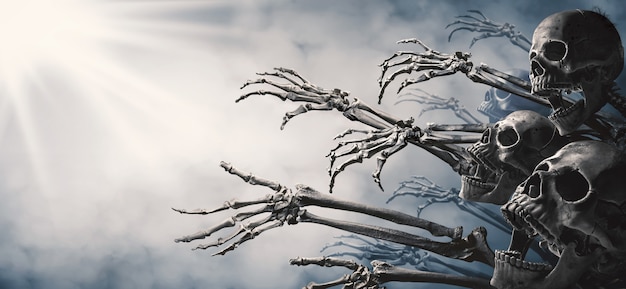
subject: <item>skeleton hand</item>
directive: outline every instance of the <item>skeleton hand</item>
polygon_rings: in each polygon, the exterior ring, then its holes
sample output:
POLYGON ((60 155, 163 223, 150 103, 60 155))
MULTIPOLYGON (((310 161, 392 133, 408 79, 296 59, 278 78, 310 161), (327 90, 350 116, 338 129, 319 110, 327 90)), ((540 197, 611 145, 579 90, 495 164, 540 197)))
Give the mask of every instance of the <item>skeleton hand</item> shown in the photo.
POLYGON ((200 210, 190 211, 178 209, 172 209, 182 214, 198 214, 205 215, 229 209, 238 209, 253 205, 264 205, 260 209, 241 212, 208 229, 175 240, 175 242, 189 242, 208 237, 217 232, 240 223, 239 229, 224 238, 219 238, 214 242, 196 247, 196 249, 205 249, 222 245, 242 235, 241 237, 214 255, 222 255, 237 248, 241 244, 252 239, 267 230, 281 226, 285 223, 290 224, 305 222, 320 224, 367 236, 379 238, 393 242, 424 248, 451 257, 466 260, 492 261, 493 252, 487 252, 489 257, 485 258, 483 250, 475 252, 476 242, 462 239, 462 227, 450 228, 442 225, 389 209, 366 206, 361 204, 337 199, 321 193, 305 185, 297 185, 294 191, 276 182, 264 179, 238 170, 227 163, 222 162, 221 165, 226 171, 239 177, 250 184, 263 186, 272 189, 275 193, 256 200, 248 201, 240 201, 236 199, 226 202, 219 208, 212 210, 200 210), (304 207, 310 205, 360 213, 386 220, 402 225, 425 229, 435 236, 447 236, 453 240, 449 243, 443 243, 430 240, 426 238, 397 230, 351 222, 335 220, 315 215, 306 211, 304 207), (264 213, 270 213, 266 217, 245 223, 240 222, 264 213))
POLYGON ((469 59, 472 54, 458 51, 454 54, 446 54, 433 50, 417 39, 407 39, 398 41, 398 43, 416 43, 423 47, 426 52, 399 51, 386 60, 381 64, 382 70, 381 76, 379 79, 379 84, 381 88, 379 92, 379 104, 387 87, 398 76, 404 74, 409 74, 414 71, 424 71, 421 75, 416 78, 403 80, 398 90, 398 93, 408 86, 414 84, 429 80, 429 79, 440 76, 450 75, 460 71, 465 74, 468 78, 474 82, 481 83, 518 95, 535 102, 545 105, 549 105, 547 101, 538 97, 534 96, 530 93, 530 83, 520 78, 502 72, 485 64, 481 64, 475 67, 469 59), (396 66, 403 66, 391 74, 385 79, 383 79, 389 68, 396 66))
POLYGON ((458 197, 459 192, 457 188, 447 189, 447 190, 423 176, 412 176, 411 180, 403 181, 401 182, 399 187, 391 195, 385 203, 389 203, 396 198, 402 196, 413 196, 421 200, 420 204, 416 207, 416 216, 420 216, 422 211, 428 207, 436 203, 444 203, 453 202, 457 204, 457 206, 464 206, 464 201, 458 197))
POLYGON ((233 250, 241 244, 252 239, 267 230, 281 226, 286 222, 289 224, 293 224, 297 223, 297 218, 301 208, 297 198, 294 198, 292 191, 279 183, 263 179, 250 174, 246 174, 237 170, 229 164, 222 162, 221 166, 230 173, 237 175, 250 184, 265 186, 274 190, 276 194, 269 194, 262 198, 250 201, 240 201, 236 199, 225 202, 222 207, 210 211, 202 210, 190 211, 172 208, 182 214, 198 214, 205 215, 229 209, 237 209, 258 204, 264 204, 266 205, 256 210, 240 213, 228 218, 221 223, 207 230, 201 231, 175 240, 175 242, 189 242, 211 236, 214 233, 228 227, 232 227, 241 222, 251 217, 264 213, 270 213, 269 216, 257 221, 240 224, 240 228, 226 238, 219 238, 215 241, 211 243, 197 246, 195 249, 205 249, 219 246, 243 234, 240 238, 224 249, 213 255, 223 255, 229 251, 233 250))
POLYGON ((420 217, 422 211, 426 208, 436 203, 453 203, 462 211, 466 212, 483 221, 499 229, 508 235, 511 230, 509 224, 504 220, 502 215, 481 205, 480 203, 468 202, 459 197, 459 189, 455 188, 446 189, 433 182, 425 176, 412 176, 410 180, 402 181, 399 187, 394 191, 392 195, 386 202, 389 203, 398 197, 405 196, 413 196, 418 198, 419 202, 416 208, 417 213, 416 216, 420 217))
POLYGON ((247 93, 239 97, 236 102, 243 100, 253 95, 273 95, 284 101, 288 99, 295 102, 306 102, 306 104, 300 106, 293 111, 285 113, 281 127, 282 130, 287 122, 294 117, 312 110, 329 110, 336 109, 343 112, 348 108, 349 103, 348 98, 349 92, 338 89, 328 90, 315 85, 306 80, 293 70, 284 68, 274 68, 275 72, 256 73, 264 78, 248 81, 241 87, 242 89, 253 84, 268 84, 277 88, 282 91, 274 91, 258 90, 247 93), (289 84, 279 83, 267 77, 281 78, 289 82, 289 84))
POLYGON ((449 42, 455 32, 461 30, 467 30, 473 32, 478 32, 482 34, 473 38, 469 47, 471 48, 477 41, 491 37, 507 37, 511 43, 522 49, 526 52, 530 50, 531 43, 528 38, 518 31, 515 31, 515 25, 507 23, 502 24, 494 22, 486 17, 479 10, 467 10, 471 13, 477 14, 477 16, 471 15, 462 15, 455 17, 462 20, 457 20, 447 25, 446 28, 459 24, 461 25, 451 31, 448 37, 449 42), (468 19, 468 21, 462 19, 468 19))
POLYGON ((453 74, 459 71, 467 73, 472 69, 473 63, 468 60, 471 55, 469 53, 457 52, 454 54, 445 54, 434 50, 430 48, 417 39, 406 39, 398 41, 398 43, 415 43, 421 46, 426 52, 399 51, 387 59, 380 65, 382 69, 381 76, 378 81, 381 88, 378 97, 380 103, 386 88, 397 76, 404 74, 409 74, 414 71, 418 72, 423 71, 421 75, 416 78, 404 80, 401 84, 398 92, 409 85, 425 81, 435 77, 453 74), (394 72, 385 79, 383 79, 388 69, 397 66, 403 66, 394 72))
POLYGON ((332 192, 336 177, 348 166, 355 163, 360 163, 365 160, 380 152, 377 158, 377 169, 373 172, 372 176, 382 191, 383 190, 380 180, 381 171, 388 158, 402 149, 409 143, 422 148, 443 160, 458 172, 464 172, 470 169, 469 156, 465 149, 455 144, 470 143, 475 143, 480 135, 464 134, 466 135, 449 134, 449 132, 482 133, 486 128, 488 124, 441 125, 431 124, 424 130, 416 126, 412 126, 413 118, 405 121, 399 121, 392 127, 369 131, 363 130, 349 129, 334 138, 341 138, 352 133, 364 133, 365 137, 341 142, 326 156, 330 158, 329 173, 331 177, 330 184, 330 192, 332 192), (336 158, 353 155, 339 165, 333 169, 336 158))
POLYGON ((332 192, 337 175, 341 172, 348 166, 355 163, 360 163, 365 159, 367 159, 380 152, 380 154, 377 158, 377 168, 372 175, 381 190, 383 189, 380 179, 380 175, 383 167, 389 157, 404 148, 411 141, 418 142, 422 135, 420 127, 412 126, 413 120, 412 118, 392 127, 378 130, 369 131, 350 129, 336 136, 335 139, 342 138, 347 135, 355 132, 367 134, 364 138, 342 141, 326 156, 330 158, 330 164, 329 173, 331 177, 330 184, 330 192, 332 192), (352 156, 335 168, 333 168, 336 158, 351 155, 352 156), (350 148, 344 150, 348 145, 350 148))
MULTIPOLYGON (((378 160, 380 169, 388 156, 405 146, 406 142, 402 139, 412 134, 419 135, 419 128, 409 129, 410 121, 401 120, 389 114, 374 108, 356 98, 351 103, 347 98, 348 93, 338 89, 331 91, 322 89, 306 80, 292 70, 277 67, 275 73, 260 73, 259 75, 285 79, 291 84, 280 84, 267 78, 262 78, 252 81, 248 81, 243 87, 253 84, 266 83, 278 88, 280 92, 260 90, 248 93, 240 97, 237 102, 252 95, 261 95, 268 94, 276 96, 283 100, 289 99, 293 101, 300 101, 308 103, 285 115, 281 129, 294 116, 313 110, 328 110, 337 109, 349 120, 361 122, 377 130, 375 138, 381 142, 376 144, 371 144, 366 149, 377 147, 377 151, 370 151, 374 154, 381 150, 382 160, 378 160), (404 133, 398 132, 398 126, 403 129, 404 133), (398 138, 399 142, 395 140, 395 136, 403 136, 398 138)), ((431 134, 425 141, 425 146, 411 140, 408 141, 419 146, 441 159, 457 171, 464 166, 462 156, 458 154, 459 149, 442 146, 438 147, 438 143, 457 143, 459 138, 440 137, 431 134)), ((351 163, 358 162, 362 157, 356 157, 351 163)), ((379 172, 373 175, 377 181, 379 172)), ((331 174, 336 176, 342 169, 331 174)), ((331 187, 334 181, 332 176, 331 187)), ((350 164, 343 164, 344 167, 350 164)))
POLYGON ((324 257, 304 258, 298 258, 290 260, 290 264, 299 266, 316 265, 326 267, 344 267, 354 271, 353 273, 347 274, 336 280, 320 284, 311 282, 303 289, 324 289, 343 284, 343 289, 354 289, 358 288, 369 289, 384 289, 382 284, 395 281, 402 282, 422 282, 447 284, 470 288, 496 289, 489 285, 489 279, 480 278, 430 272, 403 268, 394 266, 388 263, 376 260, 371 262, 372 268, 371 270, 367 267, 350 260, 335 258, 324 257))
MULTIPOLYGON (((354 271, 353 273, 344 275, 344 276, 336 280, 324 283, 316 283, 312 282, 302 289, 323 289, 332 287, 343 284, 343 289, 383 289, 386 287, 381 287, 376 274, 369 270, 369 268, 350 260, 328 257, 303 258, 299 257, 289 261, 291 265, 303 266, 312 265, 316 265, 324 267, 344 267, 354 271)), ((380 261, 372 261, 376 263, 380 261)))
POLYGON ((339 241, 328 243, 319 251, 322 252, 332 249, 340 249, 326 255, 328 257, 344 257, 349 256, 363 260, 384 260, 393 265, 403 265, 410 261, 419 261, 419 257, 422 252, 428 254, 424 251, 410 246, 402 245, 370 238, 365 238, 358 235, 352 234, 350 235, 338 236, 339 241), (343 246, 353 250, 340 250, 343 246))
POLYGON ((418 117, 421 117, 424 112, 436 110, 452 110, 456 116, 466 123, 480 123, 480 121, 475 117, 462 105, 458 99, 451 97, 447 99, 427 92, 421 89, 417 88, 412 91, 399 95, 398 98, 403 98, 398 100, 395 104, 406 102, 416 102, 421 104, 428 105, 420 111, 418 117), (419 94, 415 92, 421 92, 419 94))

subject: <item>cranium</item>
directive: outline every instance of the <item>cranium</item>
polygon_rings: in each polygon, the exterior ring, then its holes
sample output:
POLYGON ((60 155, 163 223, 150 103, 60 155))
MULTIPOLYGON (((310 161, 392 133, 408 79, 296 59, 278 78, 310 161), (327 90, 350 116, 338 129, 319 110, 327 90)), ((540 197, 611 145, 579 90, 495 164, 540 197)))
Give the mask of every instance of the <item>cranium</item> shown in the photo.
POLYGON ((587 140, 570 143, 565 146, 553 156, 541 162, 530 177, 517 188, 511 200, 502 207, 503 214, 515 229, 509 250, 496 252, 496 264, 491 284, 500 289, 535 288, 568 288, 584 275, 601 276, 605 279, 625 278, 626 270, 626 163, 620 150, 611 145, 597 141, 587 140), (552 252, 560 258, 555 268, 549 265, 524 261, 525 248, 531 239, 524 236, 538 236, 542 238, 552 252))
POLYGON ((566 139, 558 135, 555 126, 545 117, 535 112, 527 110, 521 110, 512 113, 484 132, 480 141, 469 147, 468 151, 477 162, 477 167, 474 176, 462 176, 462 184, 460 196, 469 200, 499 204, 507 202, 517 186, 529 176, 536 165, 547 157, 552 155, 566 143, 566 139))
POLYGON ((608 99, 607 90, 620 73, 623 67, 624 56, 620 37, 615 27, 606 17, 593 11, 573 10, 556 13, 543 20, 534 31, 531 50, 529 55, 530 61, 532 93, 549 99, 554 111, 549 117, 557 127, 561 135, 569 134, 575 130, 591 116, 606 104, 608 99), (568 107, 563 104, 561 93, 567 93, 583 90, 584 98, 568 107))
MULTIPOLYGON (((489 117, 489 122, 494 123, 504 118, 511 113, 518 110, 532 110, 546 116, 550 114, 550 108, 509 92, 493 87, 485 92, 484 100, 477 109, 481 113, 489 117)), ((529 81, 529 71, 520 69, 513 69, 504 73, 529 81)))

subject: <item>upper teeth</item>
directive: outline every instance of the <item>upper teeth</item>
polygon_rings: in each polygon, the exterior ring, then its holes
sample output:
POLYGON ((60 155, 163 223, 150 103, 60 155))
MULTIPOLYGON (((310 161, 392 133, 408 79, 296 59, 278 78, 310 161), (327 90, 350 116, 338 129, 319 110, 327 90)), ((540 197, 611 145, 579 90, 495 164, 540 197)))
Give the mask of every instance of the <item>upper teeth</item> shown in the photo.
POLYGON ((553 266, 549 264, 531 262, 520 259, 520 252, 510 251, 495 250, 495 257, 496 261, 504 262, 509 264, 515 267, 535 271, 551 271, 553 268, 553 266))
POLYGON ((525 210, 523 206, 515 202, 512 202, 507 205, 505 210, 503 206, 503 211, 508 212, 504 214, 506 220, 514 227, 519 230, 525 231, 528 236, 531 237, 538 235, 545 240, 549 242, 551 246, 555 246, 562 247, 562 245, 556 244, 558 239, 548 229, 525 210))
POLYGON ((555 120, 555 119, 564 117, 579 109, 580 106, 581 108, 584 104, 582 100, 578 101, 572 105, 566 108, 561 107, 557 109, 550 115, 547 117, 551 120, 555 120))

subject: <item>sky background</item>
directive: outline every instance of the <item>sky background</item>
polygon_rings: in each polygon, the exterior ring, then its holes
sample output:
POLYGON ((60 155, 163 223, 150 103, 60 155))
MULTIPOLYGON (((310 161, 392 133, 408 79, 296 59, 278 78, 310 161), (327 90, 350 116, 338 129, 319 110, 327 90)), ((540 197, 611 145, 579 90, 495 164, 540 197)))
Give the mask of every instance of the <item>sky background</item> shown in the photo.
MULTIPOLYGON (((440 52, 470 51, 474 63, 485 63, 502 70, 527 67, 527 53, 502 38, 484 39, 468 49, 473 33, 459 32, 448 43, 446 25, 470 9, 478 9, 493 21, 513 23, 527 37, 544 17, 565 9, 600 7, 624 31, 626 12, 621 1, 222 1, 149 0, 105 1, 1 1, 0 6, 0 196, 0 288, 300 288, 310 281, 325 282, 349 273, 341 269, 288 266, 289 258, 321 256, 320 249, 343 232, 309 223, 272 229, 224 256, 210 257, 215 250, 190 251, 203 241, 178 245, 172 240, 223 221, 232 211, 206 216, 182 216, 169 208, 213 208, 232 198, 253 199, 272 192, 268 189, 247 185, 218 166, 220 161, 228 161, 238 168, 292 187, 301 182, 326 193, 328 182, 326 153, 337 144, 332 138, 347 128, 364 128, 335 112, 311 112, 294 118, 283 131, 279 129, 283 114, 298 106, 269 96, 255 96, 237 104, 233 101, 243 93, 267 87, 260 85, 241 91, 240 86, 257 73, 281 66, 291 68, 322 88, 342 88, 367 103, 377 105, 379 64, 398 50, 422 50, 419 46, 395 43, 400 39, 416 37, 440 52)), ((417 200, 407 197, 387 205, 383 203, 400 182, 420 174, 447 188, 460 187, 460 178, 448 166, 412 146, 389 158, 381 177, 386 191, 380 193, 370 176, 376 161, 351 166, 336 179, 335 196, 374 205, 390 207, 413 215, 417 200)), ((420 88, 443 97, 455 97, 485 122, 486 118, 475 111, 487 88, 457 75, 421 83, 420 88)), ((449 204, 430 207, 421 216, 448 226, 464 225, 466 234, 481 223, 449 204)), ((402 118, 416 117, 422 106, 411 103, 396 107, 394 89, 389 90, 379 108, 402 118)), ((450 111, 426 112, 415 122, 460 123, 450 111)), ((508 246, 508 237, 488 227, 493 250, 508 246)), ((374 222, 361 216, 311 209, 315 213, 342 219, 374 222)), ((388 288, 409 287, 391 283, 388 288)))

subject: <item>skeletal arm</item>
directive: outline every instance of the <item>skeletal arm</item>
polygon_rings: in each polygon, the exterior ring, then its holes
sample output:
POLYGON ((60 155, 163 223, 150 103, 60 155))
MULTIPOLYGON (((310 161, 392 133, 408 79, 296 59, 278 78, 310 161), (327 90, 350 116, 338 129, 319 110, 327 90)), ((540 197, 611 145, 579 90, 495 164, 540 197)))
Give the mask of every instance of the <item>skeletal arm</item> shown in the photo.
POLYGON ((177 209, 173 209, 182 214, 200 214, 205 215, 229 209, 238 209, 253 205, 263 205, 259 209, 241 212, 210 228, 175 240, 177 242, 189 242, 208 237, 217 232, 239 224, 239 228, 230 235, 205 245, 200 245, 195 249, 203 249, 220 246, 240 237, 214 255, 222 255, 237 248, 241 244, 254 238, 265 231, 281 226, 285 223, 293 225, 299 223, 314 223, 331 227, 346 231, 396 243, 416 247, 448 257, 468 261, 478 261, 493 266, 493 252, 489 247, 486 241, 486 231, 482 228, 475 228, 466 238, 461 238, 462 232, 462 227, 451 228, 432 222, 396 211, 383 208, 377 208, 339 199, 321 193, 309 187, 299 184, 294 191, 276 182, 257 177, 251 174, 240 171, 225 162, 220 165, 228 172, 241 178, 251 184, 263 186, 272 189, 275 193, 253 201, 245 201, 231 200, 215 210, 198 210, 192 211, 177 209), (399 230, 347 221, 337 220, 313 214, 307 211, 307 206, 315 206, 359 213, 386 220, 399 224, 426 230, 434 236, 446 236, 450 238, 449 242, 436 241, 417 235, 399 230), (248 219, 263 214, 267 215, 257 220, 242 222, 248 219))
POLYGON ((331 254, 327 254, 326 257, 340 257, 351 256, 365 261, 380 260, 395 266, 402 266, 407 265, 419 270, 449 274, 458 274, 489 279, 490 275, 475 269, 473 265, 460 266, 446 260, 442 257, 414 247, 395 244, 390 242, 378 240, 371 241, 358 235, 352 234, 336 237, 341 239, 340 241, 328 244, 320 251, 323 252, 330 248, 334 248, 338 251, 331 254), (343 246, 358 251, 340 251, 343 246), (343 241, 350 239, 358 242, 343 241))
MULTIPOLYGON (((282 100, 290 100, 294 102, 305 102, 295 110, 285 114, 281 128, 291 119, 296 116, 314 110, 337 110, 350 120, 360 122, 374 129, 372 130, 349 130, 338 136, 340 138, 351 133, 365 133, 366 137, 339 142, 338 146, 328 154, 331 163, 330 176, 330 191, 332 192, 336 177, 349 165, 361 162, 365 159, 377 156, 377 167, 372 176, 381 189, 380 174, 384 165, 389 157, 405 148, 410 144, 421 148, 434 155, 446 163, 454 170, 460 172, 468 168, 472 158, 457 144, 470 143, 477 141, 482 130, 478 132, 473 129, 473 125, 460 125, 442 130, 432 129, 423 130, 419 127, 413 125, 413 119, 403 120, 373 107, 356 98, 352 100, 348 98, 349 92, 339 89, 328 90, 313 84, 301 76, 294 70, 283 68, 277 68, 271 73, 258 73, 262 78, 246 82, 242 88, 258 84, 271 85, 276 91, 257 90, 249 92, 242 95, 237 102, 255 95, 273 95, 282 100), (336 160, 342 157, 347 158, 333 168, 336 160), (466 135, 475 131, 475 135, 466 135)), ((438 55, 432 58, 438 60, 438 55)))
POLYGON ((275 72, 270 73, 266 72, 257 74, 264 77, 254 80, 249 80, 241 87, 242 89, 254 84, 267 84, 278 89, 278 91, 264 90, 259 90, 248 92, 239 97, 236 102, 243 100, 255 95, 273 95, 284 101, 289 100, 296 102, 305 102, 295 110, 285 114, 281 128, 283 129, 287 122, 296 116, 310 111, 319 110, 331 110, 335 109, 343 113, 345 117, 351 120, 360 122, 377 129, 383 129, 404 122, 404 121, 384 112, 375 109, 356 98, 352 101, 348 98, 350 92, 339 89, 325 89, 313 84, 301 76, 296 71, 285 68, 274 68, 275 72), (275 79, 284 79, 288 83, 280 83, 275 79))
POLYGON ((498 23, 488 19, 480 10, 468 10, 469 14, 457 16, 457 20, 447 25, 446 28, 454 27, 447 38, 449 42, 455 32, 463 30, 482 33, 473 38, 470 44, 470 49, 477 41, 492 37, 506 37, 514 45, 520 48, 525 52, 529 52, 531 45, 531 41, 519 31, 515 31, 515 25, 508 23, 498 23))
POLYGON ((470 60, 471 54, 466 52, 444 53, 431 49, 417 38, 399 40, 398 43, 412 43, 417 44, 422 47, 425 51, 421 52, 409 51, 398 51, 380 65, 382 69, 381 75, 379 79, 380 88, 378 97, 380 102, 388 86, 398 77, 402 75, 409 75, 413 72, 421 73, 415 78, 408 78, 402 81, 398 90, 398 93, 409 86, 429 80, 436 77, 450 75, 460 72, 466 75, 470 80, 503 90, 520 96, 544 105, 549 106, 549 101, 533 96, 530 92, 530 83, 520 78, 508 74, 484 64, 476 66, 470 60), (388 74, 389 70, 396 67, 400 68, 388 74))
POLYGON ((453 97, 447 99, 434 94, 429 93, 418 88, 403 94, 398 95, 398 98, 403 98, 398 100, 395 104, 406 102, 416 102, 422 104, 429 105, 421 110, 418 117, 421 117, 423 113, 434 110, 441 110, 445 109, 452 110, 457 117, 467 123, 480 123, 480 121, 469 112, 464 106, 460 104, 460 101, 453 97))
POLYGON ((325 257, 303 258, 299 257, 290 260, 290 264, 299 266, 316 265, 326 267, 344 267, 354 271, 350 274, 347 274, 336 280, 325 283, 309 283, 304 289, 324 289, 339 285, 344 285, 344 288, 356 288, 383 289, 382 284, 390 282, 421 282, 447 284, 470 288, 496 289, 489 284, 489 279, 421 271, 413 269, 408 269, 394 266, 388 263, 375 260, 371 262, 372 269, 350 260, 335 258, 325 257))

